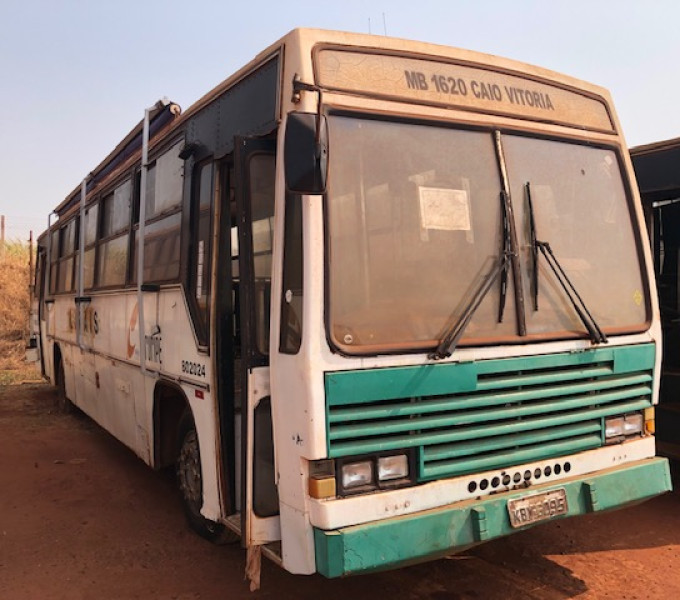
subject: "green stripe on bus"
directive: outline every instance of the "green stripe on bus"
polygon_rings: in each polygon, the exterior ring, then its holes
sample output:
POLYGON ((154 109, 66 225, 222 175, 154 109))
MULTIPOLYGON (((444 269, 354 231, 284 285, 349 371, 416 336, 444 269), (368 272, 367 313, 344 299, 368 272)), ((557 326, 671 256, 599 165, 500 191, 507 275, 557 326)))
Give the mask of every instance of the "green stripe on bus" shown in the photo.
MULTIPOLYGON (((525 375, 531 378, 530 384, 538 385, 554 382, 555 373, 534 373, 529 372, 567 367, 587 369, 593 365, 601 363, 611 363, 604 374, 620 374, 653 368, 655 358, 654 343, 613 348, 601 348, 584 351, 504 359, 495 359, 469 362, 357 370, 325 373, 326 403, 330 407, 406 398, 464 393, 484 389, 491 389, 504 386, 507 382, 496 382, 491 378, 489 387, 485 388, 485 382, 478 381, 480 376, 528 371, 525 375)), ((573 372, 568 377, 575 377, 573 372)))

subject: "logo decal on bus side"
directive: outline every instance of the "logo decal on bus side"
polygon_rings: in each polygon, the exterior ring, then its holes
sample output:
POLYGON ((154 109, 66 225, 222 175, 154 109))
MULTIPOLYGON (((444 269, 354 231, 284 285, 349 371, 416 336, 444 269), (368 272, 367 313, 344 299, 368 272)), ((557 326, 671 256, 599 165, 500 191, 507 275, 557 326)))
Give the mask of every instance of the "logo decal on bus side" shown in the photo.
MULTIPOLYGON (((87 334, 95 335, 99 333, 99 319, 96 310, 92 307, 88 307, 83 310, 82 317, 82 331, 87 334)), ((76 308, 70 308, 68 311, 68 327, 69 331, 76 331, 79 317, 78 312, 76 308)))
POLYGON ((162 364, 162 338, 160 334, 160 327, 156 326, 155 331, 150 335, 145 335, 145 356, 147 361, 162 364))

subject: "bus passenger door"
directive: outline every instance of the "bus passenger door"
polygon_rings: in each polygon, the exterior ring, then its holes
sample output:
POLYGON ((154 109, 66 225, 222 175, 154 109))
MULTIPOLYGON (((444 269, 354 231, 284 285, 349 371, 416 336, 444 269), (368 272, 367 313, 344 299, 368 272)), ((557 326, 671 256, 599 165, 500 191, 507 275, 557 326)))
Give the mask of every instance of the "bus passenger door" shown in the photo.
POLYGON ((269 378, 269 325, 273 239, 275 171, 275 140, 237 138, 235 152, 236 199, 239 255, 238 292, 240 308, 241 366, 241 458, 241 522, 242 544, 247 547, 261 545, 280 539, 279 502, 275 478, 271 401, 269 378))

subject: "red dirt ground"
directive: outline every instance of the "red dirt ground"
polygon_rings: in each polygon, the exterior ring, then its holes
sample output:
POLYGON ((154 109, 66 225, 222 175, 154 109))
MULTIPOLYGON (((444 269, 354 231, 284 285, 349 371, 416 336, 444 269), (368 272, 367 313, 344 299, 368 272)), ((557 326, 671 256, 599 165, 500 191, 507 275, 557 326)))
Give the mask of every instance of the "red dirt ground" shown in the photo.
POLYGON ((124 447, 83 415, 61 415, 54 410, 54 391, 46 385, 0 386, 0 599, 192 599, 361 600, 382 597, 392 600, 502 600, 587 598, 636 599, 680 599, 680 496, 673 493, 623 511, 551 523, 479 547, 465 554, 396 571, 338 580, 291 575, 263 559, 262 590, 251 594, 243 578, 245 554, 238 545, 214 547, 187 530, 171 475, 153 472, 124 447))

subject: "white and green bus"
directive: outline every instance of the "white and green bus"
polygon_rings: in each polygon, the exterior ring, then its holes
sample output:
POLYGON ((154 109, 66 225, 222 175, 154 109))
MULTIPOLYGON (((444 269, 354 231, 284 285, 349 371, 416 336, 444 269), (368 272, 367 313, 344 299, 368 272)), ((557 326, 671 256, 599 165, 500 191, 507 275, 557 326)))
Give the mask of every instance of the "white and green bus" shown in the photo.
POLYGON ((333 577, 392 567, 446 555, 545 521, 618 508, 670 490, 668 462, 655 456, 654 410, 659 388, 660 326, 652 264, 631 164, 609 94, 601 88, 536 67, 464 50, 383 37, 301 29, 292 31, 185 111, 165 100, 146 110, 143 121, 57 206, 40 241, 37 274, 39 339, 44 375, 59 387, 64 408, 74 403, 155 469, 174 466, 190 524, 215 542, 241 538, 255 579, 262 553, 294 573, 333 577))

